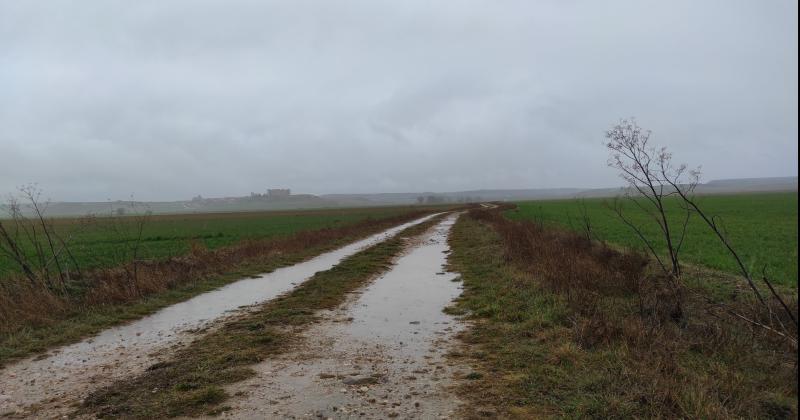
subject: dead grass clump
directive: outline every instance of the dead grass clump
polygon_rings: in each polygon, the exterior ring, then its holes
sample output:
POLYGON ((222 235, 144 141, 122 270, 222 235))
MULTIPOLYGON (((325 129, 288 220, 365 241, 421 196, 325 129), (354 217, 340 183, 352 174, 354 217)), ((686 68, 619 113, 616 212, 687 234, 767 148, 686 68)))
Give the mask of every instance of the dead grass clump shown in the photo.
POLYGON ((27 283, 19 282, 0 282, 0 332, 19 330, 21 324, 32 326, 45 324, 55 321, 59 315, 68 311, 68 303, 62 298, 45 289, 38 287, 34 287, 27 283), (51 310, 42 310, 49 307, 51 310))
MULTIPOLYGON (((499 212, 474 211, 469 214, 476 219, 491 223, 502 236, 506 259, 536 275, 538 281, 554 292, 566 294, 571 298, 576 297, 591 300, 591 296, 598 294, 605 296, 628 296, 638 293, 645 268, 649 259, 645 256, 635 252, 623 253, 601 244, 597 244, 583 237, 568 231, 552 228, 529 222, 517 222, 506 219, 499 212)), ((581 299, 575 302, 579 306, 583 303, 581 299)))
POLYGON ((595 314, 594 316, 588 317, 581 317, 574 319, 573 332, 574 336, 572 340, 583 348, 588 349, 595 348, 601 345, 606 345, 616 340, 620 335, 621 331, 620 327, 606 317, 601 314, 595 314))

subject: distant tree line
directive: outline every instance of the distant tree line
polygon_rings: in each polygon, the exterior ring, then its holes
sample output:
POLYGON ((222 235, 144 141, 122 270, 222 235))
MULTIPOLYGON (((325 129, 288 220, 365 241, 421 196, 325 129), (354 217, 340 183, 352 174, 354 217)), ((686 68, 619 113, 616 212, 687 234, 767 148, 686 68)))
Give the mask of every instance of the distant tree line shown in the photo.
POLYGON ((429 195, 425 196, 417 196, 417 204, 432 204, 455 203, 471 203, 478 202, 482 201, 480 197, 474 196, 460 196, 452 197, 436 195, 429 195))

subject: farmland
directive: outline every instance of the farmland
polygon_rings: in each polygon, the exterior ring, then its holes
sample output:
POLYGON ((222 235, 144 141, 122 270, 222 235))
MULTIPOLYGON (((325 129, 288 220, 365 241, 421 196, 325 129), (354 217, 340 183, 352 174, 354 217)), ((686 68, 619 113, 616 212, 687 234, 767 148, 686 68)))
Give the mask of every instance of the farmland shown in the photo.
MULTIPOLYGON (((720 217, 734 246, 738 250, 749 269, 760 275, 763 265, 768 266, 767 272, 775 283, 797 286, 798 212, 797 192, 703 196, 699 200, 701 206, 710 214, 720 217)), ((528 219, 583 231, 582 207, 590 220, 593 232, 602 240, 628 247, 638 248, 642 245, 632 231, 607 207, 608 199, 588 199, 584 200, 557 200, 521 202, 517 209, 506 211, 508 218, 520 220, 528 219)), ((682 252, 684 261, 736 274, 736 265, 718 240, 699 218, 694 217, 690 222, 682 252)), ((658 227, 633 205, 627 204, 625 213, 652 238, 658 238, 657 231, 658 227)), ((669 203, 675 225, 680 225, 680 211, 677 200, 669 203)), ((665 244, 657 242, 660 251, 665 251, 665 244)))
MULTIPOLYGON (((151 258, 149 262, 137 265, 137 272, 130 271, 131 256, 125 243, 132 236, 118 235, 120 223, 135 224, 135 218, 96 219, 87 225, 72 219, 58 219, 53 222, 54 228, 64 236, 77 232, 72 241, 72 251, 85 271, 72 279, 63 293, 24 281, 13 281, 13 269, 6 269, 6 278, 0 278, 0 363, 61 344, 69 343, 114 325, 136 319, 162 308, 243 278, 297 263, 348 243, 418 217, 433 209, 422 207, 389 207, 366 209, 227 214, 214 214, 154 217, 144 226, 141 259, 151 258), (109 270, 85 270, 89 267, 109 270)), ((129 234, 128 226, 120 230, 129 234)))
MULTIPOLYGON (((234 244, 242 241, 283 237, 297 232, 340 227, 368 219, 382 219, 411 211, 408 207, 372 208, 225 213, 157 215, 148 218, 143 226, 140 259, 161 259, 184 254, 195 244, 214 249, 234 244)), ((71 250, 82 269, 113 267, 130 260, 130 253, 125 250, 125 242, 132 242, 138 235, 135 217, 99 217, 91 219, 65 218, 53 220, 54 227, 61 237, 68 238, 71 250)), ((15 272, 19 269, 8 258, 0 257, 0 278, 15 272)))

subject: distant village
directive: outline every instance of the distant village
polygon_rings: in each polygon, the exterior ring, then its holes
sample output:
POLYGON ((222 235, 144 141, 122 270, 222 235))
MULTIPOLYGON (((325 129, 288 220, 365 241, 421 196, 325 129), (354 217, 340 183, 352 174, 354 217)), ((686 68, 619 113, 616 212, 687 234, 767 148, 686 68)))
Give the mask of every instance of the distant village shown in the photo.
POLYGON ((250 192, 250 199, 278 198, 285 198, 291 196, 291 189, 268 189, 266 193, 260 193, 250 192))
POLYGON ((418 196, 416 199, 418 204, 431 204, 454 203, 474 203, 482 201, 480 197, 466 196, 452 196, 430 195, 425 196, 418 196))
POLYGON ((248 197, 236 197, 214 198, 205 198, 200 195, 193 197, 191 201, 196 203, 203 202, 221 202, 226 201, 247 199, 254 200, 277 199, 287 198, 291 196, 291 189, 267 189, 267 193, 261 193, 251 192, 248 197))
MULTIPOLYGON (((191 202, 197 204, 204 204, 219 203, 241 201, 278 201, 289 198, 298 199, 316 197, 307 194, 293 195, 290 188, 275 188, 273 189, 267 189, 265 193, 251 192, 249 196, 239 197, 205 198, 199 195, 192 198, 191 202)), ((417 196, 414 201, 418 204, 468 203, 480 202, 482 198, 477 196, 457 195, 439 195, 431 194, 417 196)), ((414 200, 413 196, 407 198, 414 200)))

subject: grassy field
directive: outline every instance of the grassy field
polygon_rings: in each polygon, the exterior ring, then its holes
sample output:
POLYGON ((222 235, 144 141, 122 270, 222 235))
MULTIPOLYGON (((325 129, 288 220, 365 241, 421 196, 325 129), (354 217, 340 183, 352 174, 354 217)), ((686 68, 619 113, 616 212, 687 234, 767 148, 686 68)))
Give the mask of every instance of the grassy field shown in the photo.
MULTIPOLYGON (((394 216, 411 211, 411 207, 381 207, 372 208, 226 213, 171 215, 158 215, 150 217, 144 228, 141 255, 145 259, 161 259, 186 253, 195 241, 210 249, 231 245, 244 240, 283 237, 297 232, 345 226, 369 218, 378 219, 394 216)), ((129 260, 130 254, 125 252, 124 242, 135 237, 134 219, 129 217, 113 218, 96 218, 87 224, 73 218, 56 219, 54 223, 60 235, 65 238, 71 236, 71 249, 82 269, 116 266, 129 260)), ((0 278, 18 270, 11 260, 0 256, 0 278)))
MULTIPOLYGON (((750 194, 707 196, 700 198, 701 206, 710 214, 720 216, 735 247, 751 270, 759 275, 764 264, 768 265, 768 273, 775 283, 796 286, 798 277, 798 198, 797 193, 760 193, 750 194)), ((685 261, 732 273, 736 272, 735 262, 731 259, 717 239, 698 217, 690 223, 685 244, 682 251, 685 261)), ((518 203, 518 209, 507 211, 506 215, 512 219, 533 219, 582 230, 580 200, 553 200, 518 203)), ((595 232, 601 239, 617 244, 632 247, 641 247, 639 240, 628 227, 624 225, 606 205, 607 199, 588 199, 583 202, 595 232)), ((633 205, 628 204, 626 208, 629 215, 652 237, 656 238, 658 227, 633 205)), ((670 204, 675 211, 675 224, 680 226, 680 213, 675 200, 670 204)), ((664 251, 663 241, 660 246, 664 251)))

